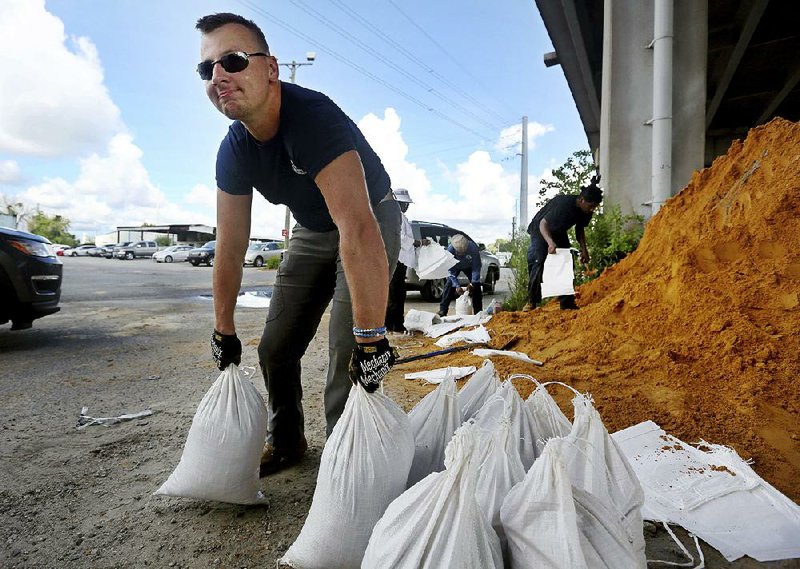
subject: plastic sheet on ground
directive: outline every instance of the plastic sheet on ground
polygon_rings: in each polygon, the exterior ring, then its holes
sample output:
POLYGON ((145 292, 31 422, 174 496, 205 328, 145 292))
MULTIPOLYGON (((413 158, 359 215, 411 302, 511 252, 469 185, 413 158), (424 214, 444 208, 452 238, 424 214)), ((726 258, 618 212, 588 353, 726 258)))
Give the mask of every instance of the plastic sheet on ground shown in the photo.
POLYGON ((260 292, 247 291, 237 297, 236 306, 242 308, 268 308, 270 304, 271 298, 263 294, 258 293, 260 292))
POLYGON ((448 367, 418 372, 408 373, 404 375, 405 379, 410 380, 421 379, 432 384, 440 384, 444 379, 449 378, 456 380, 476 372, 476 366, 452 367, 448 367))
POLYGON ((438 339, 435 343, 436 345, 444 348, 449 347, 457 343, 462 342, 474 344, 483 343, 488 343, 490 339, 489 333, 482 324, 478 327, 470 330, 460 330, 444 336, 438 339))
POLYGON ((406 314, 404 320, 404 327, 409 332, 419 331, 424 332, 434 324, 439 324, 443 321, 436 313, 427 311, 422 311, 414 309, 410 309, 406 314))
POLYGON ((575 291, 573 287, 574 276, 573 261, 572 255, 569 248, 558 248, 554 254, 548 254, 544 263, 541 288, 542 294, 542 298, 565 295, 573 295, 575 291))
POLYGON ((510 357, 522 361, 536 365, 542 365, 542 362, 532 359, 526 354, 521 352, 505 350, 499 350, 479 348, 471 351, 473 354, 479 357, 484 357, 499 356, 510 357))
POLYGON ((762 479, 732 449, 716 445, 704 445, 709 451, 694 447, 669 435, 651 420, 614 433, 613 437, 629 460, 641 483, 645 493, 644 518, 678 524, 713 546, 730 562, 746 555, 762 562, 800 557, 800 507, 762 479))
POLYGON ((471 316, 454 316, 444 317, 442 323, 432 325, 425 331, 425 335, 433 338, 437 338, 462 327, 478 326, 486 323, 490 321, 492 317, 482 310, 476 314, 471 316))

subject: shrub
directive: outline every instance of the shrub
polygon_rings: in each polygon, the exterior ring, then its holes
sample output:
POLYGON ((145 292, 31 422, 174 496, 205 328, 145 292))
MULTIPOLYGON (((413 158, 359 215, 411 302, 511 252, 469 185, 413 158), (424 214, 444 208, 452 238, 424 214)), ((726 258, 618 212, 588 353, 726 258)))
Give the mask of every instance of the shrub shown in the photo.
POLYGON ((274 256, 267 259, 266 260, 264 266, 267 269, 277 269, 282 259, 278 256, 274 256))

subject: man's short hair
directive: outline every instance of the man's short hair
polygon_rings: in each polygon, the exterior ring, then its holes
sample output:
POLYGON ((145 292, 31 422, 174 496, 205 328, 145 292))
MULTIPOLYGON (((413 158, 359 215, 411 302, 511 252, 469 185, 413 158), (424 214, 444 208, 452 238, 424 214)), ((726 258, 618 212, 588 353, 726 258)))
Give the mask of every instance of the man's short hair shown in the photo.
POLYGON ((466 252, 468 247, 469 241, 465 235, 461 234, 455 234, 451 239, 451 243, 455 251, 458 255, 462 255, 466 252))
POLYGON ((202 33, 207 34, 225 25, 233 23, 241 25, 250 30, 259 45, 259 49, 268 54, 270 53, 267 41, 261 29, 254 22, 236 14, 230 13, 216 13, 199 18, 196 24, 196 28, 202 33))
POLYGON ((601 204, 603 197, 603 190, 596 185, 592 184, 587 186, 582 187, 580 195, 585 201, 596 204, 601 204))

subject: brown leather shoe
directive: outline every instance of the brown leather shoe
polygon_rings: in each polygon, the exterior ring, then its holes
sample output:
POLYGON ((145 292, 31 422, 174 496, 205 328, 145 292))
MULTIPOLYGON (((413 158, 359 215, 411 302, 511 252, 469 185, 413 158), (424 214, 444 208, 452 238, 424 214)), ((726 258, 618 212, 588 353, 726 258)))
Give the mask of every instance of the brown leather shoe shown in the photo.
POLYGON ((286 448, 276 447, 269 443, 265 444, 262 454, 260 466, 260 477, 268 476, 297 464, 303 457, 308 447, 305 437, 302 437, 294 447, 286 448))

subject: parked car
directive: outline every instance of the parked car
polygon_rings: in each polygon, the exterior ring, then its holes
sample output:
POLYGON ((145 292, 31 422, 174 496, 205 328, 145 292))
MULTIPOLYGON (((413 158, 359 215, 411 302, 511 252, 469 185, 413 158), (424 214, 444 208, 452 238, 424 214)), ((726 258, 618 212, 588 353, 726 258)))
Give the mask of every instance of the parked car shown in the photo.
POLYGON ((59 311, 63 266, 50 246, 50 242, 44 237, 30 233, 0 227, 0 299, 0 325, 12 321, 11 330, 20 330, 30 328, 33 320, 59 311))
POLYGON ((214 260, 216 241, 209 241, 199 248, 194 249, 189 252, 187 260, 195 267, 200 265, 201 263, 209 266, 213 266, 214 260))
POLYGON ((111 244, 104 246, 104 254, 105 258, 109 259, 113 258, 120 249, 121 248, 127 246, 131 244, 131 242, 119 242, 121 243, 111 244))
MULTIPOLYGON (((416 240, 426 239, 436 242, 442 246, 447 247, 452 236, 459 233, 471 238, 464 232, 443 224, 416 220, 411 222, 413 235, 416 240)), ((406 290, 419 290, 424 300, 440 302, 445 284, 445 279, 420 280, 414 268, 408 268, 406 276, 406 290)), ((500 263, 497 257, 486 251, 484 244, 478 243, 482 262, 481 273, 481 280, 484 291, 488 293, 494 293, 496 283, 500 276, 500 263)), ((462 273, 459 277, 459 283, 465 287, 470 280, 462 273)))
POLYGON ((94 257, 103 257, 106 253, 106 247, 108 246, 96 246, 95 248, 88 251, 88 255, 94 257))
POLYGON ((89 256, 90 251, 97 248, 97 246, 93 244, 85 244, 87 245, 82 245, 66 250, 65 250, 64 254, 71 257, 82 256, 89 256))
POLYGON ((153 254, 152 259, 157 262, 171 263, 174 261, 185 261, 188 259, 188 255, 194 248, 188 245, 174 245, 153 254))
POLYGON ((267 259, 275 257, 282 258, 285 250, 280 243, 273 242, 267 243, 255 243, 250 245, 246 252, 244 260, 244 266, 251 265, 257 267, 262 267, 267 259))
POLYGON ((138 241, 122 247, 115 248, 115 257, 119 259, 124 259, 131 260, 135 258, 149 258, 158 251, 158 246, 155 241, 138 241))

